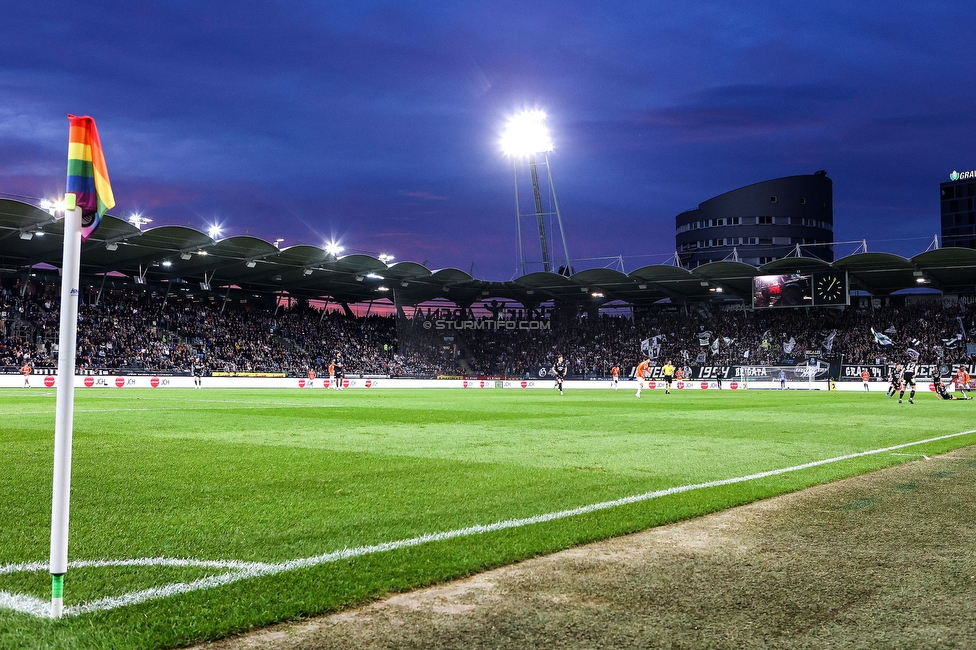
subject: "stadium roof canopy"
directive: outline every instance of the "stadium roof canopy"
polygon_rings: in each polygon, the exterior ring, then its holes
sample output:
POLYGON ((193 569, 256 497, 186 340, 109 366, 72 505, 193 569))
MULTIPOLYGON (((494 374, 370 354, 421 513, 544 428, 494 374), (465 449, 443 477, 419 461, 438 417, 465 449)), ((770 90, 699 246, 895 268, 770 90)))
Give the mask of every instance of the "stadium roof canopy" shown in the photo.
MULTIPOLYGON (((667 265, 646 266, 626 274, 608 268, 587 269, 568 277, 552 273, 532 273, 508 282, 481 281, 458 269, 431 270, 412 261, 387 264, 373 256, 357 254, 337 257, 315 246, 297 245, 282 249, 267 241, 247 235, 215 239, 196 229, 179 226, 162 226, 143 230, 109 214, 82 249, 82 274, 88 277, 111 274, 116 281, 154 284, 181 281, 208 285, 214 292, 234 286, 249 291, 349 303, 386 299, 401 305, 414 305, 441 298, 463 307, 479 300, 510 299, 529 306, 550 300, 567 301, 593 306, 615 301, 644 306, 667 298, 674 302, 698 302, 720 297, 750 300, 753 276, 838 270, 847 271, 852 289, 878 296, 922 286, 952 293, 976 293, 976 250, 957 248, 934 249, 910 258, 884 253, 859 253, 829 263, 810 257, 787 257, 759 267, 728 261, 708 263, 693 270, 667 265)), ((0 272, 21 273, 40 265, 61 266, 63 223, 45 210, 21 201, 0 198, 0 272)))

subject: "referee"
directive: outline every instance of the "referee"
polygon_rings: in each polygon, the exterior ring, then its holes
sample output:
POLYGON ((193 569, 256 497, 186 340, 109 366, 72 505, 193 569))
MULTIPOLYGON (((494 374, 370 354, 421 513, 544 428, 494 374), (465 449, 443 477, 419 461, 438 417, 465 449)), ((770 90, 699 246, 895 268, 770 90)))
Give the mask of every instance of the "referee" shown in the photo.
POLYGON ((662 372, 666 385, 666 394, 670 394, 672 384, 675 374, 675 366, 673 365, 671 360, 667 360, 665 364, 662 368, 662 372))

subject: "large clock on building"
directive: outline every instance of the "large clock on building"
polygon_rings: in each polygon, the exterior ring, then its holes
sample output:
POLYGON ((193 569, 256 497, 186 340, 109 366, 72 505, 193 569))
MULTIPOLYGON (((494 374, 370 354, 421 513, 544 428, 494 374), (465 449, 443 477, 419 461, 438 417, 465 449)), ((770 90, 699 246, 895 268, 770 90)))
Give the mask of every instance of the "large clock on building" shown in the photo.
POLYGON ((846 272, 823 272, 813 274, 813 306, 845 305, 849 304, 849 293, 848 280, 846 272))

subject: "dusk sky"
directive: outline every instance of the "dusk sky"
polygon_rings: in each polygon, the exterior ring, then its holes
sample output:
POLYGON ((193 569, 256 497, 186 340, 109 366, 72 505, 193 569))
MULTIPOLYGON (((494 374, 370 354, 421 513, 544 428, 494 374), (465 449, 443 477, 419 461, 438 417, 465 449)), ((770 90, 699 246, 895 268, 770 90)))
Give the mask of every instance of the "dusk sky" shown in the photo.
MULTIPOLYGON (((924 251, 939 230, 939 186, 953 170, 976 170, 976 80, 972 77, 976 16, 971 2, 607 2, 99 2, 7 0, 0 23, 0 193, 45 198, 64 192, 68 112, 96 118, 121 218, 138 211, 160 225, 223 226, 225 235, 247 233, 288 245, 340 239, 347 252, 388 253, 437 268, 456 267, 488 280, 511 280, 517 268, 512 164, 497 144, 506 118, 524 107, 546 110, 555 147, 550 160, 573 259, 623 255, 626 271, 665 261, 674 251, 674 216, 722 192, 767 179, 825 169, 833 180, 835 240, 867 239, 870 250, 912 255, 924 251)), ((837 245, 837 258, 853 252, 854 245, 837 245)))

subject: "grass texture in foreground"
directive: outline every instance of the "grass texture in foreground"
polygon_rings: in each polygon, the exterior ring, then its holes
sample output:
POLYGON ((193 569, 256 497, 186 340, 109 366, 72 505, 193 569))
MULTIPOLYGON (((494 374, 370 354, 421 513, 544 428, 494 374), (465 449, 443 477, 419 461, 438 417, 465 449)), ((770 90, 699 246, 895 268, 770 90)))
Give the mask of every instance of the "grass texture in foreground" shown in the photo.
MULTIPOLYGON (((465 391, 187 390, 77 391, 76 400, 69 561, 159 558, 276 563, 478 525, 539 515, 663 489, 736 477, 972 429, 972 403, 944 403, 921 393, 916 405, 899 404, 879 394, 792 391, 647 393, 638 401, 631 390, 607 391, 465 391)), ((359 603, 378 595, 441 581, 592 540, 635 531, 878 468, 973 443, 973 435, 845 461, 743 483, 692 491, 565 519, 372 554, 54 621, 0 608, 0 647, 173 647, 359 603)), ((0 390, 0 566, 48 560, 54 417, 54 391, 0 390)), ((208 567, 115 566, 70 569, 64 583, 66 607, 220 573, 208 567)), ((50 577, 45 570, 0 574, 0 591, 49 599, 50 577)))

